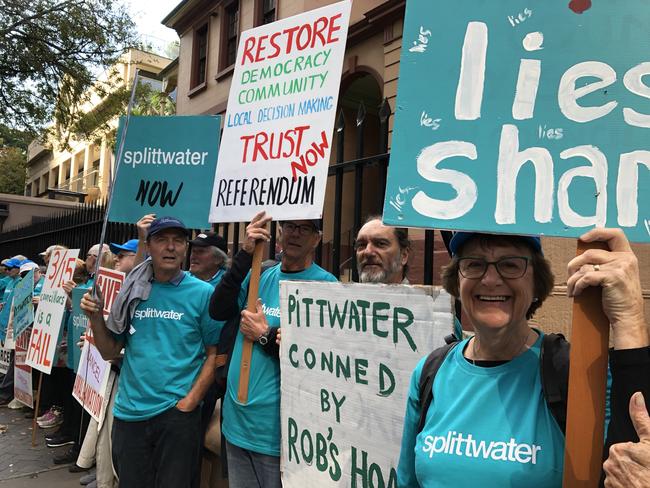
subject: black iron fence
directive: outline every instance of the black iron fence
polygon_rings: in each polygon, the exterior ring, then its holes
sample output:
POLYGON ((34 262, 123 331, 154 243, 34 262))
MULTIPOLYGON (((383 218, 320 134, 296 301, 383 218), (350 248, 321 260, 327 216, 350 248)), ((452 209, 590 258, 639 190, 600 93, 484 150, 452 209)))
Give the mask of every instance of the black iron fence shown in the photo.
MULTIPOLYGON (((338 114, 333 145, 336 149, 334 163, 329 166, 328 189, 323 216, 324 238, 317 250, 316 261, 323 267, 337 276, 347 279, 358 280, 354 256, 354 239, 365 218, 372 214, 381 214, 386 184, 386 177, 389 158, 388 147, 389 121, 391 115, 390 104, 384 99, 377 113, 377 126, 369 127, 366 109, 362 102, 358 107, 353 128, 346 128, 346 119, 343 109, 338 114), (346 160, 346 134, 354 137, 354 158, 346 160), (369 138, 367 132, 371 132, 376 154, 368 156, 366 148, 369 138)), ((81 205, 77 208, 61 212, 44 221, 9 230, 0 234, 0 257, 4 258, 18 254, 22 254, 34 259, 51 244, 61 244, 71 248, 80 248, 83 253, 99 241, 105 205, 99 202, 81 205)), ((424 238, 417 241, 413 260, 419 260, 418 276, 410 276, 413 283, 434 284, 434 253, 436 238, 433 230, 424 232, 424 238)), ((226 224, 215 224, 214 229, 229 242, 233 253, 238 249, 246 224, 230 223, 226 224)), ((136 225, 110 222, 107 231, 107 241, 121 243, 137 236, 136 225)), ((274 257, 276 250, 276 222, 271 223, 272 239, 268 247, 268 257, 274 257)))

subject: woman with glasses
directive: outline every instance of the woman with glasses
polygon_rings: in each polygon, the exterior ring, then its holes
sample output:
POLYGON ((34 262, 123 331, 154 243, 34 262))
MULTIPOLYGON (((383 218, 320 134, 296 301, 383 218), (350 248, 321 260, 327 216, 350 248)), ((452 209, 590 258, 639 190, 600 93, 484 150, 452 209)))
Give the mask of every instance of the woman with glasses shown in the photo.
MULTIPOLYGON (((412 377, 409 393, 398 473, 398 487, 562 487, 564 432, 541 385, 548 385, 542 374, 559 371, 542 366, 540 355, 546 342, 542 331, 532 328, 528 321, 552 291, 554 279, 537 237, 495 235, 457 232, 449 243, 453 261, 442 272, 443 285, 450 294, 460 299, 465 317, 476 330, 473 337, 446 347, 440 357, 432 384, 421 383, 426 357, 418 364, 412 377)), ((621 230, 594 229, 580 238, 586 242, 604 241, 610 250, 590 250, 572 260, 568 266, 567 294, 572 298, 590 286, 602 286, 602 307, 611 324, 614 350, 610 352, 610 366, 613 378, 608 443, 635 440, 635 433, 628 414, 628 403, 634 391, 650 392, 650 349, 637 260, 621 230)), ((547 350, 558 362, 561 349, 567 362, 567 344, 559 337, 561 347, 547 350)), ((566 386, 566 377, 552 379, 566 386)))

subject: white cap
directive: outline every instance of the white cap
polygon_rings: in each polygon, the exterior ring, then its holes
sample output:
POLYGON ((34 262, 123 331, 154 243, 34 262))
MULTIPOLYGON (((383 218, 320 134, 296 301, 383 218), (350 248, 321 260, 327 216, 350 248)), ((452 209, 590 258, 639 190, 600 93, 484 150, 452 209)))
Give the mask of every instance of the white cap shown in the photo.
POLYGON ((27 272, 33 269, 39 269, 39 266, 35 263, 31 261, 27 261, 29 262, 23 263, 20 267, 20 274, 27 271, 27 272))

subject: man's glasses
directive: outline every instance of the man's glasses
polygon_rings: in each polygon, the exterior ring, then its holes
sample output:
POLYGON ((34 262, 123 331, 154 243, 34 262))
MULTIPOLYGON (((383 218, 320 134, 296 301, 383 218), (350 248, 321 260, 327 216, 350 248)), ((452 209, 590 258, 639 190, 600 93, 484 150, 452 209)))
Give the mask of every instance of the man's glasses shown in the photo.
POLYGON ((308 224, 297 224, 290 222, 283 222, 282 227, 285 232, 292 233, 296 230, 298 230, 300 235, 305 236, 309 235, 315 231, 315 226, 308 224))
POLYGON ((462 276, 469 279, 481 279, 486 273, 489 265, 494 265, 500 276, 505 279, 514 279, 521 278, 525 273, 529 262, 531 258, 518 256, 512 257, 504 257, 496 261, 488 261, 482 258, 472 257, 466 257, 458 259, 459 271, 462 276))

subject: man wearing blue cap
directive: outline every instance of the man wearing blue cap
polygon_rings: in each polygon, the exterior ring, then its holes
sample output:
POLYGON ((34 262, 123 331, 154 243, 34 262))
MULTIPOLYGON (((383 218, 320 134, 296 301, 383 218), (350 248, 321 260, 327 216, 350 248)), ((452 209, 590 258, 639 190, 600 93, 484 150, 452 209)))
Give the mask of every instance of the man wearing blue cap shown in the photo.
POLYGON ((154 220, 148 230, 145 247, 151 257, 131 271, 115 301, 107 322, 103 320, 101 300, 87 293, 82 300, 81 307, 89 317, 97 348, 105 359, 116 359, 124 348, 124 356, 114 408, 113 441, 113 458, 121 487, 190 487, 194 481, 200 448, 200 402, 214 378, 214 365, 220 325, 208 316, 208 306, 213 287, 181 270, 188 245, 188 230, 180 220, 172 217, 162 217, 154 220))
POLYGON ((120 271, 128 275, 135 266, 135 259, 138 248, 138 239, 131 239, 121 245, 114 243, 110 243, 110 250, 116 257, 115 270, 120 271))

